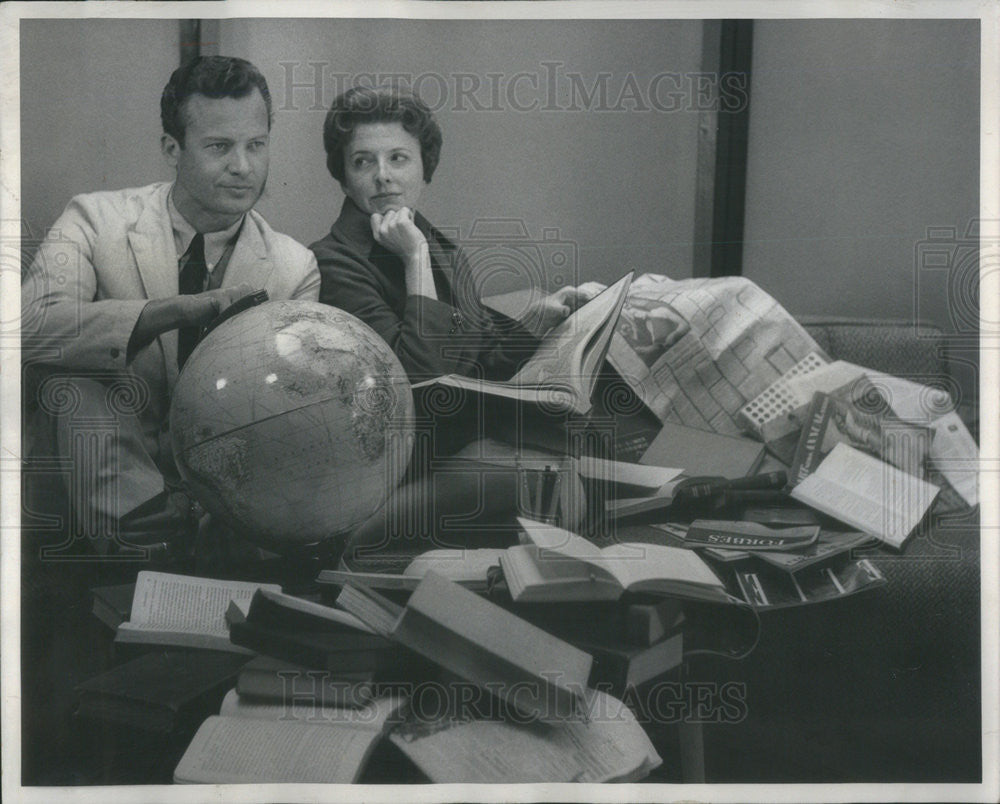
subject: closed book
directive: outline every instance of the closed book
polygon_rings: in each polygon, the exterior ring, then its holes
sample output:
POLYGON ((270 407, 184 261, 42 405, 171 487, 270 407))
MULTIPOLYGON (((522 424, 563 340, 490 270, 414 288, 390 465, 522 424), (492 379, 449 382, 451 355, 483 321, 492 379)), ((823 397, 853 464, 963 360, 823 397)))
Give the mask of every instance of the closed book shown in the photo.
POLYGON ((116 630, 121 623, 128 620, 132 604, 135 587, 135 583, 128 583, 115 585, 96 587, 90 590, 93 598, 92 614, 111 629, 116 630))
POLYGON ((428 572, 403 608, 393 605, 372 589, 345 587, 337 602, 359 616, 374 628, 442 667, 498 696, 525 714, 542 718, 565 717, 576 713, 590 672, 592 661, 589 655, 489 601, 433 572, 428 572))
POLYGON ((390 642, 376 634, 308 631, 294 631, 283 627, 251 622, 234 606, 227 614, 230 638, 234 645, 306 667, 341 672, 353 672, 375 670, 391 662, 399 650, 390 642))
POLYGON ((638 647, 623 642, 613 643, 590 641, 580 641, 576 645, 592 654, 594 662, 589 685, 596 688, 610 687, 611 694, 622 695, 625 690, 637 687, 658 677, 680 665, 683 659, 683 632, 677 631, 650 646, 638 647))
POLYGON ((643 646, 650 646, 664 638, 667 634, 675 630, 684 620, 683 604, 680 600, 669 598, 655 603, 632 604, 627 607, 625 634, 628 642, 643 646))
POLYGON ((740 478, 754 473, 762 462, 765 452, 765 446, 761 441, 707 431, 667 422, 641 457, 640 463, 651 466, 680 467, 688 477, 703 476, 719 476, 729 478, 740 478))
POLYGON ((607 641, 625 640, 633 646, 648 646, 658 641, 669 632, 674 630, 683 618, 682 602, 672 597, 653 603, 641 603, 625 604, 620 601, 558 605, 547 603, 510 604, 508 609, 521 618, 570 643, 588 639, 607 641))
POLYGON ((236 692, 241 696, 262 701, 281 703, 302 702, 311 699, 317 706, 340 707, 361 707, 372 700, 373 671, 364 671, 353 673, 337 672, 306 667, 266 656, 258 656, 250 661, 239 673, 236 683, 236 692))
POLYGON ((170 732, 191 721, 195 722, 216 707, 234 678, 247 660, 246 656, 226 652, 210 651, 161 650, 145 654, 82 683, 75 688, 80 702, 75 714, 80 717, 152 732, 170 732))

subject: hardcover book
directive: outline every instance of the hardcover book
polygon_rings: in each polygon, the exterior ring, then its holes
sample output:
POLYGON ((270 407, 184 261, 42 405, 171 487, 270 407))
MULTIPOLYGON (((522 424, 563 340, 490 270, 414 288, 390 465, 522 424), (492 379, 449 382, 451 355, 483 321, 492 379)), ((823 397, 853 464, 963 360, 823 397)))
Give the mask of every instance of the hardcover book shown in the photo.
POLYGON ((235 687, 237 694, 246 699, 272 703, 291 703, 295 701, 313 700, 320 706, 351 707, 364 706, 372 700, 374 671, 361 671, 354 673, 337 672, 305 667, 268 656, 262 655, 253 659, 240 670, 235 687))
POLYGON ((255 652, 311 668, 347 673, 376 670, 392 663, 398 658, 398 649, 390 642, 377 634, 358 630, 351 632, 336 630, 295 629, 284 625, 257 621, 244 616, 237 606, 233 605, 227 614, 230 638, 234 644, 255 652))
POLYGON ((680 467, 686 476, 716 476, 735 478, 751 475, 757 470, 763 460, 766 448, 761 441, 706 431, 670 422, 666 422, 640 459, 640 463, 651 466, 680 467))
POLYGON ((509 401, 541 405, 547 410, 586 414, 592 407, 591 398, 633 276, 631 272, 591 300, 546 334, 535 353, 512 378, 506 381, 490 381, 453 374, 414 384, 413 389, 418 394, 435 386, 442 386, 509 401))
POLYGON ((372 589, 346 586, 336 601, 380 632, 457 675, 480 686, 505 700, 523 713, 545 719, 569 716, 577 712, 580 696, 586 687, 592 663, 591 656, 441 576, 430 571, 403 607, 393 604, 372 589))
POLYGON ((191 717, 204 716, 204 708, 219 700, 224 690, 247 661, 247 657, 226 652, 206 651, 162 650, 145 654, 84 682, 75 687, 80 701, 76 713, 79 717, 119 724, 140 730, 164 733, 174 731, 191 717))
POLYGON ((639 543, 618 543, 601 548, 577 535, 559 528, 519 518, 527 543, 509 548, 501 558, 501 565, 512 599, 525 602, 540 601, 562 602, 619 599, 626 591, 717 602, 728 602, 732 600, 723 583, 697 554, 687 549, 663 545, 639 543))

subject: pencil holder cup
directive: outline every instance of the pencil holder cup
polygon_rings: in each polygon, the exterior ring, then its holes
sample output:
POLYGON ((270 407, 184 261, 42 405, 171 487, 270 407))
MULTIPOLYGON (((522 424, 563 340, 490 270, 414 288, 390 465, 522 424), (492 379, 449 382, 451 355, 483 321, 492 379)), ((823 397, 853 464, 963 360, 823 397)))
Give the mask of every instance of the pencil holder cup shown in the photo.
POLYGON ((534 459, 520 457, 517 462, 517 511, 519 516, 554 525, 572 531, 576 530, 583 521, 586 514, 586 500, 582 483, 570 460, 534 459))

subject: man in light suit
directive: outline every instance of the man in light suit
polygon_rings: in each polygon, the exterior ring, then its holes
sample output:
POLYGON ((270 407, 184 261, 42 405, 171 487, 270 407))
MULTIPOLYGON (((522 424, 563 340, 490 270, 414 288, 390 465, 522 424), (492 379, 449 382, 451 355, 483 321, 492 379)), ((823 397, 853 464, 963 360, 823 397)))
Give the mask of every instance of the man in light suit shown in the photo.
POLYGON ((69 460, 70 529, 99 540, 114 536, 119 517, 172 485, 177 473, 169 449, 168 417, 170 397, 180 369, 203 327, 236 300, 260 288, 272 299, 317 299, 320 280, 314 256, 298 242, 274 231, 252 208, 263 191, 268 171, 271 101, 265 79, 251 63, 233 58, 204 56, 174 71, 161 97, 162 153, 176 172, 175 182, 76 196, 56 222, 24 276, 22 286, 22 352, 24 363, 44 370, 35 398, 36 410, 28 435, 38 452, 69 460))

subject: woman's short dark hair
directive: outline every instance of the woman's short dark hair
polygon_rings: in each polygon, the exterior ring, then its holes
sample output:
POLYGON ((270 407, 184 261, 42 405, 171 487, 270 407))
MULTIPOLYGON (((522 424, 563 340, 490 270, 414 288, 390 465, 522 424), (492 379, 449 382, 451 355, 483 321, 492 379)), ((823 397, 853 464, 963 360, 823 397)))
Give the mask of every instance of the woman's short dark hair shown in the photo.
POLYGON ((353 87, 337 97, 325 119, 323 137, 329 173, 342 184, 345 177, 345 152, 357 127, 364 124, 397 122, 420 142, 424 181, 429 183, 439 161, 442 142, 442 133, 429 108, 418 96, 405 89, 382 87, 353 87))
POLYGON ((186 102, 192 95, 199 94, 211 98, 244 98, 257 88, 265 102, 270 128, 272 108, 271 99, 266 81, 257 68, 251 62, 235 57, 211 56, 196 58, 173 72, 161 96, 161 119, 163 130, 184 146, 186 122, 184 108, 186 102))

